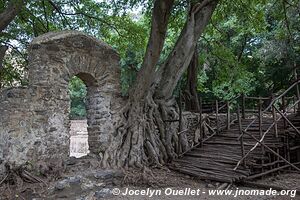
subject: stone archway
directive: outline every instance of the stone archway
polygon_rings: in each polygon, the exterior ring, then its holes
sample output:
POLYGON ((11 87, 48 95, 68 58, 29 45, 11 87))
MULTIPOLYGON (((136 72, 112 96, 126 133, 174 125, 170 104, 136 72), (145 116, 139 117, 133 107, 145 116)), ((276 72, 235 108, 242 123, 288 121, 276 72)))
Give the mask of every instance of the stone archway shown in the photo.
POLYGON ((106 44, 92 37, 77 31, 63 31, 61 32, 51 32, 38 37, 33 40, 29 47, 29 83, 28 87, 11 88, 1 92, 0 101, 0 113, 4 113, 0 116, 0 152, 0 159, 11 162, 21 163, 28 160, 38 160, 52 158, 67 158, 69 149, 69 133, 70 123, 69 119, 70 99, 68 93, 68 85, 70 78, 76 75, 84 81, 88 88, 88 100, 87 115, 90 152, 95 153, 103 152, 112 140, 115 125, 118 118, 117 112, 122 105, 121 95, 119 81, 120 72, 119 63, 119 56, 113 49, 106 44))

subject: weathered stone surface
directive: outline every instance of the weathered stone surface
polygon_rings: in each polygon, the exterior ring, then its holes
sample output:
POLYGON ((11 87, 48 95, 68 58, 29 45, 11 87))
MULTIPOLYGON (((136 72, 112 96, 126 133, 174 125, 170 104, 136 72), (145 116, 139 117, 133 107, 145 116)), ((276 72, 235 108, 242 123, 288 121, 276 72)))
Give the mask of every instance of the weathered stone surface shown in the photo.
POLYGON ((97 199, 106 198, 113 196, 112 193, 111 189, 107 188, 104 188, 100 190, 95 192, 95 196, 97 199))
POLYGON ((68 180, 70 184, 80 184, 81 182, 82 177, 80 176, 72 176, 74 177, 69 177, 69 180, 68 180))
POLYGON ((55 189, 56 190, 62 190, 66 188, 66 187, 70 187, 69 183, 67 179, 60 181, 57 183, 56 182, 55 189))
POLYGON ((22 164, 27 161, 34 163, 40 160, 57 159, 64 159, 68 157, 69 151, 70 123, 69 119, 70 101, 68 91, 68 83, 71 78, 76 75, 84 81, 88 87, 87 104, 88 139, 90 152, 98 154, 105 150, 112 140, 115 122, 118 120, 118 112, 122 104, 119 81, 120 72, 119 63, 119 56, 113 49, 106 44, 92 37, 77 31, 63 31, 61 32, 51 32, 34 39, 29 47, 29 83, 28 87, 11 88, 2 90, 0 94, 0 160, 12 162, 18 164, 22 164))

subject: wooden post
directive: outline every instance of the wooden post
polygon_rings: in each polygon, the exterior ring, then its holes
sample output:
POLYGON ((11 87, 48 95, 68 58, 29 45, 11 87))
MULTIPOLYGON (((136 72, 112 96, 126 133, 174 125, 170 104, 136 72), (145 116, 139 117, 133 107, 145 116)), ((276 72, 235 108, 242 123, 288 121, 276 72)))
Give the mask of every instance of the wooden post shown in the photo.
MULTIPOLYGON (((286 105, 285 102, 286 104, 285 100, 285 96, 282 96, 282 113, 285 113, 286 107, 286 105)), ((284 129, 288 128, 287 127, 286 120, 284 120, 283 123, 284 129)))
POLYGON ((229 101, 226 101, 227 109, 227 130, 230 130, 230 108, 229 101))
POLYGON ((274 106, 275 109, 287 123, 289 123, 290 126, 295 130, 298 135, 300 135, 300 132, 298 128, 294 126, 292 122, 286 117, 284 113, 283 113, 278 109, 275 107, 274 106))
POLYGON ((260 98, 258 101, 258 107, 259 121, 259 132, 261 138, 262 135, 262 103, 260 98))
MULTIPOLYGON (((277 162, 278 160, 277 167, 281 166, 280 165, 279 161, 280 159, 278 156, 277 158, 277 162)), ((278 147, 276 150, 277 155, 278 154, 280 154, 280 151, 278 147)), ((278 171, 278 174, 280 174, 280 171, 278 171)))
POLYGON ((298 171, 300 171, 300 169, 296 166, 285 159, 284 157, 277 153, 272 149, 259 140, 251 134, 247 133, 249 132, 244 131, 244 133, 245 133, 251 137, 257 142, 263 146, 267 149, 272 153, 276 155, 276 156, 280 158, 285 162, 298 171))
MULTIPOLYGON (((261 138, 263 134, 262 129, 262 116, 263 118, 262 113, 262 101, 259 97, 258 107, 259 121, 259 134, 261 138)), ((265 154, 265 151, 264 146, 261 145, 262 154, 262 158, 265 154)), ((262 164, 261 162, 262 166, 262 172, 264 171, 263 167, 264 161, 264 159, 262 159, 262 164)))
POLYGON ((291 162, 290 155, 290 148, 289 139, 289 135, 286 136, 286 141, 287 155, 287 159, 290 163, 291 162))
POLYGON ((283 155, 286 160, 287 158, 287 144, 286 146, 287 139, 287 135, 285 135, 283 139, 284 149, 283 150, 284 152, 283 153, 285 154, 283 155))
POLYGON ((278 132, 277 119, 276 112, 274 106, 276 105, 273 105, 272 107, 272 111, 274 126, 274 134, 277 139, 278 137, 278 132))
MULTIPOLYGON (((237 108, 237 114, 239 129, 240 137, 241 153, 242 157, 246 156, 245 155, 244 143, 243 139, 243 135, 244 133, 242 129, 242 124, 240 114, 240 108, 238 103, 237 108)), ((243 159, 243 165, 246 169, 246 161, 247 160, 243 159)))
MULTIPOLYGON (((273 104, 271 108, 272 110, 273 119, 274 125, 274 134, 277 139, 278 137, 278 131, 277 118, 276 111, 274 107, 276 105, 273 104)), ((275 96, 272 92, 272 100, 276 99, 275 98, 275 96)))
POLYGON ((245 101, 246 97, 245 99, 245 94, 242 94, 242 119, 245 119, 246 118, 245 113, 245 101))
MULTIPOLYGON (((296 92, 297 100, 299 100, 300 98, 299 84, 297 84, 296 87, 296 92)), ((294 76, 295 80, 298 80, 297 69, 296 67, 294 71, 294 76)), ((300 103, 298 103, 297 110, 299 110, 300 108, 300 103)))
MULTIPOLYGON (((273 118, 275 124, 274 125, 274 133, 276 138, 278 138, 278 130, 277 117, 274 103, 272 106, 272 110, 273 118)), ((280 158, 278 157, 277 156, 277 160, 275 156, 275 159, 278 161, 275 167, 277 168, 280 167, 280 163, 279 162, 280 158)), ((278 148, 276 148, 276 153, 279 154, 280 154, 280 149, 278 148)), ((276 98, 275 97, 275 96, 272 92, 272 99, 276 98)), ((279 174, 280 174, 280 171, 276 172, 279 174)))
POLYGON ((294 108, 294 113, 296 113, 296 106, 295 102, 297 101, 297 97, 295 96, 293 96, 293 104, 295 104, 293 110, 294 108))
POLYGON ((219 118, 218 114, 219 116, 219 111, 218 100, 215 101, 216 116, 216 127, 217 131, 216 129, 217 135, 219 132, 219 118))

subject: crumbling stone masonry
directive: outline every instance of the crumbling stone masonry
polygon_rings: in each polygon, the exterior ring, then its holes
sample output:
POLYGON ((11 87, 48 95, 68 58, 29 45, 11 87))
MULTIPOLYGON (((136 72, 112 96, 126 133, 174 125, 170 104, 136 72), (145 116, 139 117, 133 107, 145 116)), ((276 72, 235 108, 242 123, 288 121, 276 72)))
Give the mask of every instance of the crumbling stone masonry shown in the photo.
POLYGON ((26 87, 8 88, 0 92, 0 163, 13 162, 17 164, 21 164, 27 161, 35 162, 40 160, 55 159, 63 159, 68 157, 69 151, 70 123, 69 119, 70 101, 68 91, 68 85, 70 78, 76 75, 84 81, 88 88, 87 101, 88 138, 90 152, 95 153, 99 153, 105 150, 112 140, 115 125, 118 119, 118 112, 122 105, 122 101, 119 82, 120 71, 119 66, 119 56, 113 49, 106 44, 92 37, 76 31, 64 31, 60 32, 51 32, 34 39, 30 45, 28 50, 29 56, 29 85, 26 87))

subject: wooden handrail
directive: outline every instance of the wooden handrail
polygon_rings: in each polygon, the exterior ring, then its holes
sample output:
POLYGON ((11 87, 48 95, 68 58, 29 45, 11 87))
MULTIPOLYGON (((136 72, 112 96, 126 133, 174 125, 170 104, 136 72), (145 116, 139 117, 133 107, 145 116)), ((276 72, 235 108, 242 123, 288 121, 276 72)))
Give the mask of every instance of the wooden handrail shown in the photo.
MULTIPOLYGON (((300 80, 299 80, 293 84, 286 90, 280 95, 271 101, 270 105, 264 110, 261 112, 259 112, 259 117, 261 117, 263 113, 264 113, 270 109, 271 108, 274 110, 272 111, 276 110, 280 115, 281 116, 277 119, 274 119, 274 121, 262 135, 260 140, 257 140, 257 142, 238 162, 234 169, 235 171, 238 167, 251 152, 260 144, 264 146, 264 147, 266 146, 262 143, 266 135, 281 118, 284 118, 292 127, 297 133, 298 134, 300 135, 300 131, 290 122, 285 115, 286 114, 287 114, 290 109, 300 102, 300 99, 297 100, 290 108, 286 108, 283 113, 274 105, 275 102, 280 99, 292 89, 300 83, 300 80)), ((241 131, 244 132, 238 137, 238 141, 241 138, 243 133, 245 133, 249 134, 247 131, 251 125, 255 122, 257 118, 255 118, 255 119, 251 121, 251 123, 247 126, 245 130, 241 131)))
MULTIPOLYGON (((241 95, 238 95, 238 96, 234 98, 229 100, 228 102, 229 104, 233 102, 235 100, 241 97, 241 95)), ((225 102, 225 104, 220 107, 219 107, 218 111, 220 111, 224 108, 228 106, 227 105, 225 102)))
MULTIPOLYGON (((277 110, 277 111, 290 125, 297 133, 297 135, 298 133, 300 137, 300 132, 292 123, 291 121, 290 123, 290 121, 282 112, 278 110, 279 109, 274 106, 275 110, 277 110)), ((285 114, 287 112, 286 110, 285 114)))
MULTIPOLYGON (((287 89, 281 94, 272 100, 270 103, 267 107, 267 108, 262 111, 262 114, 266 113, 274 104, 275 102, 279 100, 292 89, 294 88, 292 87, 294 87, 300 83, 300 80, 299 80, 294 83, 287 89)), ((256 117, 246 128, 245 131, 247 131, 257 119, 256 117)))
POLYGON ((292 87, 294 87, 300 83, 300 80, 297 81, 291 85, 288 89, 284 90, 286 91, 284 92, 273 100, 271 102, 267 108, 262 112, 264 112, 272 107, 272 106, 275 102, 281 98, 292 89, 294 88, 292 87))
POLYGON ((284 158, 279 154, 263 143, 251 134, 245 131, 246 132, 243 132, 251 137, 261 145, 266 148, 275 155, 280 158, 292 167, 297 170, 300 171, 300 169, 293 164, 289 162, 289 161, 284 158))
POLYGON ((245 99, 249 99, 258 100, 268 100, 271 98, 269 97, 255 97, 245 96, 245 99))

